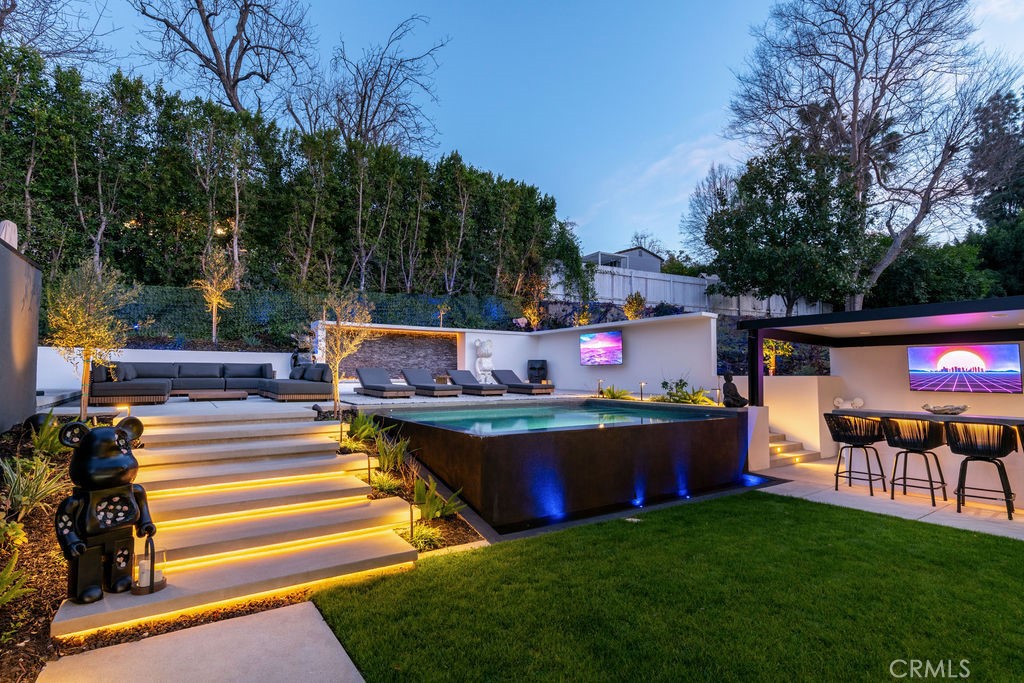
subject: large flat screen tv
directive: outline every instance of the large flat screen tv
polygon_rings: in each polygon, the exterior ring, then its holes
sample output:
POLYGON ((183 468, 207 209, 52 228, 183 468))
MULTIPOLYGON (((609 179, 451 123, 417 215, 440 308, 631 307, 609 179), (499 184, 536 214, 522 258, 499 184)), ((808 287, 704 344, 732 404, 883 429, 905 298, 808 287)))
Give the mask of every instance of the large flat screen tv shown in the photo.
POLYGON ((1021 362, 1019 344, 982 344, 976 345, 920 346, 908 347, 908 358, 910 389, 916 391, 983 393, 1022 393, 1021 362))
POLYGON ((586 366, 619 365, 623 364, 623 356, 622 335, 621 330, 580 334, 580 364, 586 366))

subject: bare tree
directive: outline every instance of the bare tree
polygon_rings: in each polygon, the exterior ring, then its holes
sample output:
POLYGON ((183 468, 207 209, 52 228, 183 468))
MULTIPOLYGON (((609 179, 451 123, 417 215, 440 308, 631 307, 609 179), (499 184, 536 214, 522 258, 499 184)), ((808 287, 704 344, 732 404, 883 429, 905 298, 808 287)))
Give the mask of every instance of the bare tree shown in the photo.
POLYGON ((735 191, 736 174, 731 168, 713 163, 706 176, 698 183, 689 199, 688 212, 680 219, 680 231, 685 249, 701 262, 708 263, 712 261, 717 253, 708 244, 705 235, 709 220, 716 211, 728 205, 729 199, 735 191))
POLYGON ((659 256, 665 253, 664 243, 651 232, 647 230, 636 230, 633 234, 630 240, 629 248, 642 248, 659 255, 659 256))
POLYGON ((46 60, 81 66, 83 62, 107 62, 111 56, 111 51, 103 45, 102 38, 112 32, 101 29, 101 24, 107 15, 105 3, 95 3, 90 0, 0 0, 0 41, 5 45, 15 45, 34 48, 46 60))
MULTIPOLYGON (((952 212, 962 209, 969 194, 969 154, 978 130, 973 112, 993 94, 1009 87, 1018 72, 987 57, 969 40, 974 30, 969 0, 808 0, 776 4, 766 25, 753 30, 758 44, 743 73, 738 76, 739 90, 732 102, 731 133, 763 149, 798 136, 847 158, 859 198, 868 207, 863 229, 880 229, 891 237, 891 245, 878 260, 850 265, 869 289, 916 234, 937 228, 952 212)), ((858 310, 863 304, 863 292, 851 298, 847 305, 858 310)))
POLYGON ((343 42, 336 50, 332 63, 333 71, 326 94, 330 115, 346 142, 357 141, 372 145, 390 145, 405 152, 432 148, 436 128, 424 111, 420 97, 436 103, 433 75, 438 66, 437 53, 448 43, 447 39, 440 40, 424 51, 407 56, 402 44, 418 25, 427 23, 427 18, 414 16, 397 25, 383 45, 375 45, 365 49, 358 58, 350 55, 343 42))
POLYGON ((265 85, 276 84, 284 88, 290 87, 311 50, 314 41, 307 19, 307 5, 289 0, 130 0, 131 6, 154 25, 143 33, 159 42, 159 48, 148 52, 152 58, 165 64, 170 72, 187 72, 196 80, 223 91, 227 103, 237 112, 248 111, 251 105, 248 94, 260 105, 260 91, 265 85), (286 86, 278 82, 283 76, 289 78, 286 86))

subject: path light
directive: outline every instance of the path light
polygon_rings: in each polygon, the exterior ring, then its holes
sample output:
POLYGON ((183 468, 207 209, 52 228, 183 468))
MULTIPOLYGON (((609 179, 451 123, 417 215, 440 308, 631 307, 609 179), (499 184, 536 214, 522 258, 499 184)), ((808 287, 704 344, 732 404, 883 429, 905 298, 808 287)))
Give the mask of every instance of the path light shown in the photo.
POLYGON ((640 385, 640 401, 644 401, 643 394, 643 390, 646 385, 646 381, 641 381, 639 387, 640 385))
POLYGON ((131 404, 126 405, 119 405, 114 408, 120 412, 124 412, 126 416, 131 417, 131 404))
POLYGON ((603 379, 598 379, 598 386, 597 395, 600 397, 603 393, 603 379))

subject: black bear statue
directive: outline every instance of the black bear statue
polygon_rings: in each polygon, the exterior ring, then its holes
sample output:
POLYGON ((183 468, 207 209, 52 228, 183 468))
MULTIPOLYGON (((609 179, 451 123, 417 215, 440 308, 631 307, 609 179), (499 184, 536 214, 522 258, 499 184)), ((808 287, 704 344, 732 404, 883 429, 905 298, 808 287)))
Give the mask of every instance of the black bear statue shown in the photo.
POLYGON ((81 422, 65 424, 60 431, 61 444, 74 449, 69 468, 70 477, 74 486, 72 494, 59 505, 55 514, 55 526, 58 542, 69 565, 68 596, 74 602, 88 604, 102 599, 104 591, 118 593, 131 589, 134 544, 133 531, 140 537, 154 535, 157 529, 151 520, 144 487, 133 483, 139 465, 130 446, 143 433, 143 424, 138 418, 127 417, 114 426, 89 427, 81 422))

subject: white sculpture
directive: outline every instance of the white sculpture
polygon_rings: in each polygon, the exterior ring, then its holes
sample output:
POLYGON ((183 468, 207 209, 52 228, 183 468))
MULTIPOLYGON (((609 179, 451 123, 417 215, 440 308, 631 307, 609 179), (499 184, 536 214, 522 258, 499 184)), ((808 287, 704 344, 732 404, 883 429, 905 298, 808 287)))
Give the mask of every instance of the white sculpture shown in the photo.
POLYGON ((495 383, 491 373, 494 368, 492 357, 493 353, 493 342, 489 339, 476 339, 474 343, 476 350, 477 358, 475 362, 475 367, 477 376, 480 382, 486 384, 495 383))
POLYGON ((858 409, 864 406, 864 400, 858 397, 851 400, 846 400, 841 397, 836 397, 833 402, 833 404, 836 408, 847 409, 858 409))

